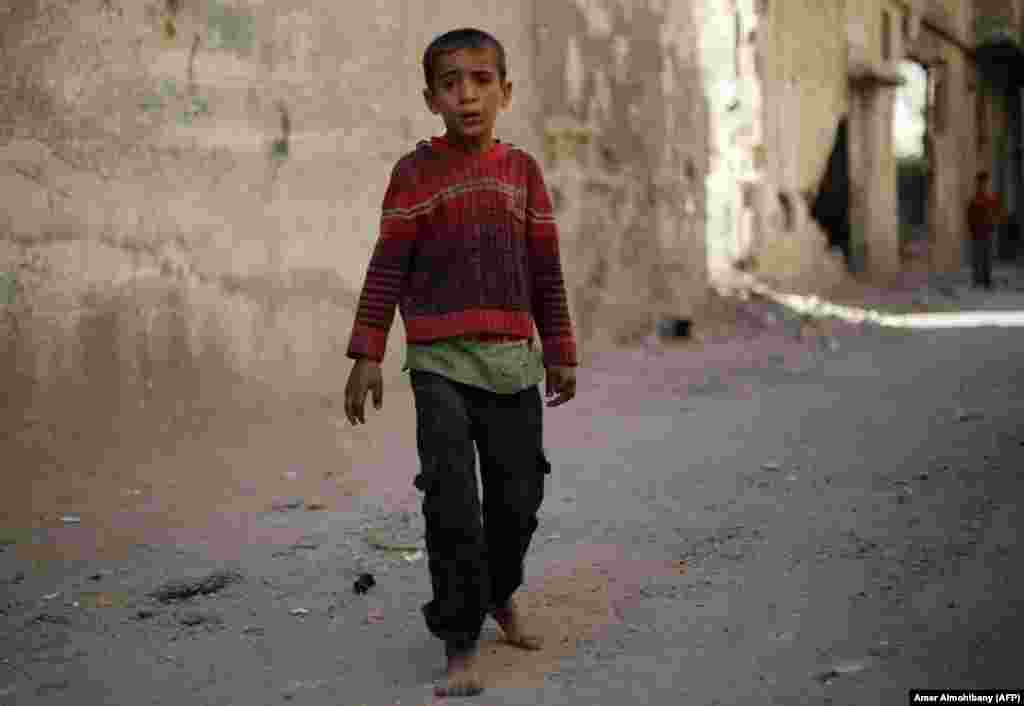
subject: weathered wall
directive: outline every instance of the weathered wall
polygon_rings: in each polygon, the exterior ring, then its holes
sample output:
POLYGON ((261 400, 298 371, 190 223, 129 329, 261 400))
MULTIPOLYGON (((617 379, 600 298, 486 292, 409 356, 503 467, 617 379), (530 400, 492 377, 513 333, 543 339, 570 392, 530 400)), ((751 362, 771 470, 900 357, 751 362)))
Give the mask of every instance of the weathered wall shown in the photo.
POLYGON ((777 175, 778 184, 788 191, 801 191, 814 188, 824 169, 834 136, 837 120, 848 108, 846 37, 842 29, 847 21, 842 3, 802 0, 783 2, 768 2, 769 13, 764 20, 766 39, 764 63, 764 82, 771 95, 765 103, 766 134, 771 137, 767 144, 766 166, 777 175))
MULTIPOLYGON (((1005 57, 988 55, 979 57, 979 78, 977 82, 978 150, 978 168, 987 168, 992 175, 992 186, 1002 197, 1005 208, 1012 218, 1020 212, 1022 173, 1019 152, 1021 138, 1016 118, 1020 115, 1022 103, 1018 61, 1010 61, 1005 57)), ((1024 1, 1012 0, 997 3, 990 0, 977 0, 974 24, 976 42, 984 45, 1013 42, 1019 47, 1024 43, 1024 1)), ((986 48, 982 54, 989 54, 986 48)))
MULTIPOLYGON (((15 430, 2 457, 27 468, 93 468, 122 441, 157 448, 159 431, 175 427, 165 441, 212 426, 223 414, 271 416, 277 401, 295 394, 337 404, 349 365, 344 356, 355 300, 376 235, 380 203, 391 165, 419 139, 443 128, 423 107, 420 57, 429 38, 469 19, 502 38, 508 50, 518 103, 501 124, 501 137, 539 152, 531 80, 534 51, 528 15, 510 15, 499 2, 395 3, 363 13, 332 3, 108 2, 17 2, 2 19, 4 71, 0 79, 0 184, 5 202, 0 271, 16 273, 18 288, 3 311, 0 359, 5 397, 0 427, 15 430), (36 420, 40 433, 21 427, 22 417, 36 420)), ((404 337, 396 324, 384 373, 395 381, 404 337)))
POLYGON ((746 27, 753 30, 756 19, 750 2, 730 0, 718 3, 694 2, 694 18, 699 34, 697 46, 709 117, 709 148, 707 180, 707 215, 705 227, 710 278, 719 286, 726 280, 730 270, 753 247, 752 210, 744 193, 757 178, 754 162, 754 147, 761 139, 759 82, 754 75, 753 54, 744 40, 746 27))
POLYGON ((928 138, 934 163, 929 219, 935 268, 944 270, 960 266, 966 175, 973 173, 975 150, 970 141, 974 130, 974 111, 957 110, 957 106, 974 103, 967 72, 974 71, 962 49, 922 25, 933 24, 967 43, 973 15, 971 4, 947 0, 873 0, 862 2, 783 2, 768 0, 760 3, 765 29, 760 47, 764 69, 765 162, 758 194, 760 235, 755 259, 760 275, 796 288, 824 290, 844 276, 835 254, 824 252, 824 236, 808 218, 800 195, 818 190, 839 119, 846 114, 850 120, 849 134, 852 268, 875 280, 885 280, 897 274, 902 266, 899 247, 898 206, 892 124, 898 63, 907 55, 927 65, 942 87, 935 95, 941 119, 928 138), (888 43, 884 40, 883 17, 888 16, 888 43))
MULTIPOLYGON (((583 343, 647 334, 657 316, 698 314, 707 287, 703 231, 707 128, 691 18, 683 3, 606 2, 504 3, 492 0, 377 3, 365 12, 335 2, 101 1, 35 0, 0 8, 3 60, 0 87, 0 189, 5 195, 0 271, 17 275, 17 289, 3 306, 0 364, 5 401, 0 427, 13 428, 27 414, 68 438, 9 436, 29 465, 98 464, 105 447, 129 438, 145 447, 147 435, 178 417, 203 427, 226 405, 259 416, 271 414, 277 399, 295 394, 338 404, 349 366, 344 354, 359 287, 377 234, 380 203, 392 163, 419 139, 444 130, 423 105, 421 55, 431 37, 458 26, 476 25, 504 41, 510 60, 514 107, 500 119, 498 136, 547 158, 549 183, 557 201, 571 302, 583 343)), ((396 382, 405 338, 397 319, 385 365, 386 380, 396 382)))
MULTIPOLYGON (((415 12, 397 3, 391 12, 351 13, 332 3, 239 4, 224 20, 215 15, 216 3, 185 2, 173 18, 176 36, 169 38, 160 27, 169 17, 162 3, 97 11, 93 6, 72 6, 20 22, 25 34, 42 36, 48 45, 7 43, 15 65, 6 78, 16 90, 14 110, 23 110, 35 100, 51 104, 42 116, 15 115, 5 126, 5 185, 37 204, 53 202, 53 208, 11 209, 10 231, 38 255, 69 249, 64 294, 88 281, 103 288, 152 279, 189 292, 192 322, 212 316, 223 318, 225 340, 218 343, 246 374, 270 377, 314 374, 319 363, 336 368, 337 340, 347 334, 350 303, 360 283, 376 233, 380 200, 391 165, 417 138, 440 131, 422 105, 419 53, 433 34, 450 27, 446 19, 464 10, 506 41, 514 71, 530 76, 532 52, 524 21, 510 22, 499 7, 418 4, 415 12), (42 246, 41 237, 66 241, 61 246, 42 246), (219 48, 211 38, 216 31, 226 36, 219 48)), ((502 136, 536 150, 529 80, 516 91, 522 106, 502 123, 502 136)))
POLYGON ((761 30, 758 42, 764 95, 763 116, 765 135, 760 187, 757 193, 760 235, 758 247, 751 257, 758 275, 792 291, 826 291, 844 278, 845 267, 840 255, 828 250, 828 238, 809 216, 808 195, 817 191, 832 147, 839 118, 849 110, 849 90, 846 78, 847 48, 846 17, 842 3, 768 1, 762 4, 761 30))
POLYGON ((973 0, 974 16, 983 18, 982 22, 997 22, 1019 33, 1024 30, 1022 26, 1024 19, 1024 7, 1016 0, 973 0))
MULTIPOLYGON (((926 139, 931 166, 927 217, 931 244, 932 267, 937 271, 956 271, 964 265, 965 207, 972 194, 978 152, 975 110, 964 110, 963 106, 974 106, 976 99, 975 66, 972 59, 962 50, 923 23, 916 40, 907 43, 907 55, 928 67, 933 99, 930 111, 926 139)), ((923 20, 968 44, 973 43, 972 25, 974 17, 973 3, 961 3, 954 0, 930 0, 920 6, 923 20)))
POLYGON ((896 86, 892 81, 898 80, 898 63, 901 57, 902 38, 901 19, 903 13, 900 5, 883 0, 859 5, 857 13, 848 17, 848 77, 854 77, 850 87, 849 109, 851 132, 851 254, 854 268, 877 280, 885 280, 896 276, 901 268, 899 245, 898 207, 896 174, 892 135, 892 125, 896 86), (889 37, 883 39, 883 16, 888 17, 889 37), (866 74, 879 77, 865 81, 858 78, 866 74), (889 46, 887 57, 883 45, 887 40, 889 46))
POLYGON ((700 313, 708 285, 703 231, 708 128, 706 107, 696 54, 697 34, 687 3, 577 0, 571 3, 549 3, 538 14, 537 88, 548 163, 547 177, 565 240, 564 259, 573 307, 581 336, 596 341, 625 340, 650 333, 661 316, 693 316, 700 313))

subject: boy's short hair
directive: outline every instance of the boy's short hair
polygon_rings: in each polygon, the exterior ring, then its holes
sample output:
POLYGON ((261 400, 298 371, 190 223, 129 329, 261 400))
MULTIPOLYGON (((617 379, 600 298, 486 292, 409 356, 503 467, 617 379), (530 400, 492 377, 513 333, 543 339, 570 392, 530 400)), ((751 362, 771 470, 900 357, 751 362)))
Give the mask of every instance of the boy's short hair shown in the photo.
POLYGON ((500 81, 505 82, 507 73, 507 60, 503 45, 494 37, 485 31, 473 28, 463 28, 447 32, 437 37, 429 44, 424 53, 423 62, 424 76, 428 89, 432 89, 433 74, 436 59, 439 54, 460 49, 473 49, 494 48, 497 60, 497 68, 500 81))

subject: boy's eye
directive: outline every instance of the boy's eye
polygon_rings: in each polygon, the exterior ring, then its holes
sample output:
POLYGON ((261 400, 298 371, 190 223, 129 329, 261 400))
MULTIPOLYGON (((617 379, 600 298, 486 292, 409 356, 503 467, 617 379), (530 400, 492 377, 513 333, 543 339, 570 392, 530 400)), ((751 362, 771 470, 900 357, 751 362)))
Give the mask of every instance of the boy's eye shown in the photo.
MULTIPOLYGON (((490 83, 494 80, 492 74, 484 72, 482 73, 473 74, 473 78, 476 83, 481 85, 490 83)), ((449 91, 453 89, 458 82, 454 79, 448 78, 450 79, 442 79, 441 85, 444 90, 449 91)))

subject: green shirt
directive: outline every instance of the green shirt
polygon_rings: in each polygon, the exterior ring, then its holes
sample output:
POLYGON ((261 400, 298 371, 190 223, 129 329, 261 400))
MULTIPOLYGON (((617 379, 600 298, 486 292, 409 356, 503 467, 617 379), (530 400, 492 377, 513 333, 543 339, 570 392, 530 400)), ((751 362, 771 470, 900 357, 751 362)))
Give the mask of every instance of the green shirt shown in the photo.
POLYGON ((421 370, 441 375, 457 382, 482 388, 501 394, 513 394, 540 383, 544 377, 543 353, 539 348, 529 349, 526 340, 500 343, 483 342, 457 337, 432 342, 428 344, 407 344, 406 360, 403 370, 421 370))

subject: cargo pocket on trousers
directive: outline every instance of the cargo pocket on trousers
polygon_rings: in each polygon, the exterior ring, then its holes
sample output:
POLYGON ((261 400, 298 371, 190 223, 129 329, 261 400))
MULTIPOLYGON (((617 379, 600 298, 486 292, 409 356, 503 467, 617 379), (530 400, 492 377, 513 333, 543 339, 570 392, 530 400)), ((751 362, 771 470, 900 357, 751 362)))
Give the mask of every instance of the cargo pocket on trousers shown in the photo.
POLYGON ((551 473, 551 465, 547 459, 545 454, 542 450, 538 454, 538 470, 543 474, 547 475, 551 473))
POLYGON ((437 484, 438 478, 437 474, 438 472, 437 463, 434 462, 422 468, 420 472, 414 477, 413 484, 416 489, 426 494, 437 484))

